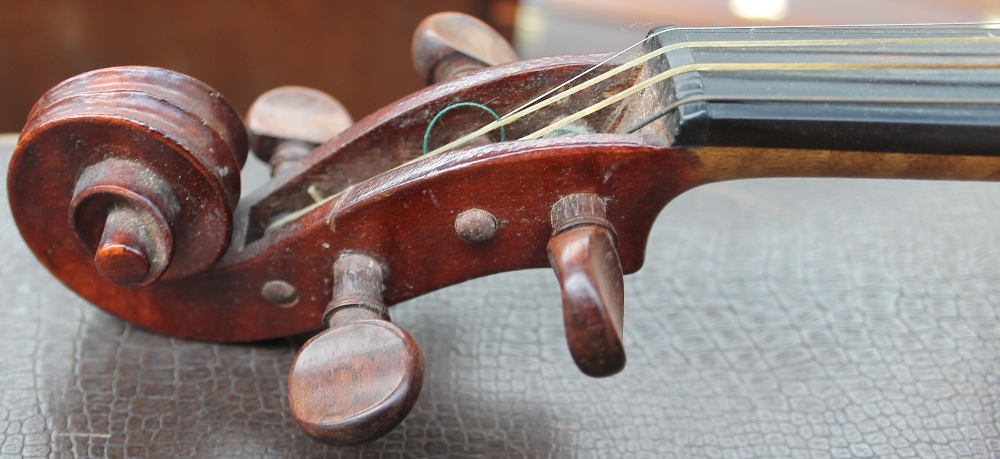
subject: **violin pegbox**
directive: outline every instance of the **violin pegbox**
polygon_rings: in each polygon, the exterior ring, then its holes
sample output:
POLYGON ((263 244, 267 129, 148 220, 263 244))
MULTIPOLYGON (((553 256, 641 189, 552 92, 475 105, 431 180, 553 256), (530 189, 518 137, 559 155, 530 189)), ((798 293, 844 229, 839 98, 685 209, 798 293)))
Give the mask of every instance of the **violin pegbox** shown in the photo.
POLYGON ((239 115, 217 92, 197 80, 175 72, 149 67, 119 67, 92 71, 67 80, 48 91, 32 109, 10 164, 8 187, 12 211, 23 236, 37 256, 57 274, 87 260, 100 276, 117 285, 133 288, 145 286, 161 278, 182 278, 208 269, 227 250, 233 225, 233 211, 239 199, 240 171, 248 152, 247 135, 239 115))

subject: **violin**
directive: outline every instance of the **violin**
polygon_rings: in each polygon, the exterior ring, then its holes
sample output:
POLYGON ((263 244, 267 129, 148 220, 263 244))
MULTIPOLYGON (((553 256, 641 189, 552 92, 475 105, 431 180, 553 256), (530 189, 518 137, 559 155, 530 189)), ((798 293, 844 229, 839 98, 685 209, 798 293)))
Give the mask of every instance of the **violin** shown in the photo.
POLYGON ((389 306, 464 281, 506 271, 552 267, 560 284, 568 348, 580 371, 592 377, 611 377, 625 366, 623 276, 640 270, 649 231, 659 212, 675 197, 702 184, 747 178, 830 177, 997 180, 1000 176, 996 139, 1000 138, 1000 39, 995 30, 970 27, 656 28, 638 45, 620 53, 519 59, 509 44, 483 22, 454 12, 429 16, 413 35, 414 67, 430 86, 355 122, 335 98, 314 89, 281 87, 261 95, 244 119, 216 90, 190 77, 157 67, 118 67, 92 71, 64 81, 45 93, 31 111, 9 166, 8 193, 16 225, 36 257, 58 279, 91 303, 137 326, 165 335, 220 342, 249 342, 323 329, 303 346, 291 367, 288 382, 289 407, 304 433, 335 446, 363 443, 387 434, 411 411, 423 384, 424 355, 414 338, 390 320, 389 306), (240 171, 250 151, 271 166, 272 180, 248 196, 240 197, 240 171))

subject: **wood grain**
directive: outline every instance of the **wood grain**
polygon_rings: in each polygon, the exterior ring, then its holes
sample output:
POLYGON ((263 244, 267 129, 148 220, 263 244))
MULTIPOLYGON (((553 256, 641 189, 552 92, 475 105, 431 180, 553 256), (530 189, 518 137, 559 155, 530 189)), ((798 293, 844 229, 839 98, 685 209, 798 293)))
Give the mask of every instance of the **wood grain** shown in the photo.
POLYGON ((584 225, 566 231, 552 238, 547 247, 551 263, 560 285, 567 342, 575 363, 585 374, 595 377, 607 377, 618 373, 624 368, 626 361, 623 339, 624 294, 622 272, 611 231, 604 227, 593 225, 584 225))

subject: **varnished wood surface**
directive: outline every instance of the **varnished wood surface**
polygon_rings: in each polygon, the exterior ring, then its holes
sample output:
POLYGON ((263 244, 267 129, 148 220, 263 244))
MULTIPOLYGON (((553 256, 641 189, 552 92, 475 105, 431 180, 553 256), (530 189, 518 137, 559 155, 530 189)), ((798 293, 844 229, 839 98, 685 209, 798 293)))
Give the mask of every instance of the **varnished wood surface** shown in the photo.
POLYGON ((293 361, 288 379, 289 409, 299 425, 312 439, 338 446, 349 446, 372 441, 390 432, 409 414, 421 391, 424 371, 424 356, 412 336, 398 326, 384 320, 368 319, 339 324, 319 334, 304 344, 302 349, 293 361))
MULTIPOLYGON (((302 339, 240 345, 204 343, 155 335, 108 315, 65 288, 40 265, 19 237, 6 207, 0 210, 0 287, 6 292, 0 315, 0 457, 301 458, 484 457, 541 458, 654 456, 683 457, 811 455, 878 456, 989 456, 995 453, 1000 334, 998 330, 1000 194, 996 184, 822 179, 778 179, 714 184, 686 193, 665 209, 651 233, 645 267, 625 279, 624 342, 630 353, 628 366, 615 377, 597 380, 581 375, 566 349, 558 285, 550 268, 508 273, 456 285, 391 308, 394 321, 407 329, 427 352, 425 387, 410 416, 384 439, 358 447, 333 449, 308 439, 293 421, 287 405, 287 370, 302 339)), ((12 146, 0 146, 4 162, 12 146)))
MULTIPOLYGON (((58 277, 109 311, 143 327, 176 336, 225 341, 244 341, 292 334, 317 329, 328 298, 327 274, 314 268, 326 265, 344 249, 367 253, 385 263, 391 273, 384 295, 390 305, 439 288, 497 272, 548 266, 545 248, 551 231, 547 210, 559 197, 571 192, 589 192, 616 197, 609 207, 608 217, 622 237, 618 247, 624 273, 636 272, 643 264, 646 236, 659 210, 676 196, 701 184, 724 178, 725 168, 700 159, 729 154, 729 161, 718 163, 731 168, 740 151, 717 149, 701 151, 671 150, 633 138, 628 140, 615 136, 581 136, 568 140, 548 140, 487 146, 434 157, 353 188, 350 192, 223 260, 223 266, 197 277, 155 284, 137 291, 108 285, 91 267, 91 260, 75 249, 41 254, 58 277), (457 236, 452 226, 458 213, 473 207, 486 209, 507 223, 489 243, 472 246, 457 236), (259 294, 261 287, 276 276, 293 283, 299 290, 299 301, 294 308, 276 308, 259 294), (269 255, 307 244, 316 248, 276 265, 269 255), (505 187, 493 187, 493 179, 503 182, 505 187), (545 182, 538 174, 559 179, 545 182), (607 178, 605 174, 614 165, 616 172, 607 178), (491 181, 474 179, 489 176, 491 181)), ((876 153, 839 153, 844 176, 881 176, 883 169, 870 167, 890 157, 876 153)), ((747 164, 772 165, 771 175, 792 175, 767 155, 793 155, 800 152, 773 151, 755 155, 751 150, 747 164)), ((962 161, 965 166, 986 160, 979 158, 915 156, 906 156, 907 164, 962 161)), ((814 159, 822 163, 831 153, 819 153, 794 164, 807 175, 814 159)), ((951 169, 926 167, 927 177, 948 178, 951 169)), ((60 231, 55 221, 49 230, 60 231)), ((902 175, 906 167, 894 167, 902 175)))
POLYGON ((316 89, 297 86, 282 86, 268 91, 258 97, 248 110, 245 121, 250 136, 250 147, 254 154, 264 161, 269 161, 283 141, 295 141, 301 144, 303 156, 316 146, 329 140, 352 125, 354 120, 341 103, 330 95, 316 89))
POLYGON ((608 229, 595 226, 584 226, 569 230, 553 238, 548 245, 549 257, 560 285, 567 342, 571 354, 582 372, 592 377, 607 377, 618 373, 626 364, 626 354, 622 341, 622 322, 624 299, 622 272, 616 251, 613 237, 608 229))
POLYGON ((508 41, 487 24, 471 16, 454 12, 444 12, 429 16, 420 23, 414 32, 412 46, 412 54, 414 66, 418 75, 430 84, 447 80, 463 73, 480 69, 484 67, 509 63, 517 60, 518 56, 508 41))
MULTIPOLYGON (((599 134, 493 144, 452 151, 375 175, 419 156, 420 138, 429 114, 470 97, 494 102, 503 112, 605 58, 598 54, 523 61, 490 68, 422 90, 364 119, 309 154, 289 172, 240 202, 235 214, 233 244, 220 263, 204 274, 157 283, 136 291, 107 283, 94 267, 92 255, 80 249, 66 223, 35 217, 65 213, 67 195, 74 186, 73 164, 58 163, 43 151, 73 148, 75 132, 47 130, 42 110, 61 102, 41 104, 10 171, 15 213, 35 252, 54 274, 96 305, 145 328, 175 336, 222 341, 247 341, 282 336, 317 329, 329 296, 329 274, 316 266, 325 266, 345 252, 363 253, 381 262, 391 274, 386 282, 385 299, 389 305, 467 280, 500 272, 546 266, 545 248, 551 231, 547 217, 552 204, 570 193, 593 193, 609 202, 608 218, 621 236, 618 246, 623 272, 632 273, 642 265, 647 234, 658 212, 679 194, 710 182, 760 177, 807 176, 992 179, 998 160, 977 157, 733 148, 671 149, 663 138, 637 135, 599 134), (496 236, 485 243, 471 246, 454 232, 455 217, 473 208, 491 213, 499 222, 496 236), (280 216, 303 208, 319 196, 345 191, 298 219, 265 235, 262 229, 280 216), (291 307, 279 308, 261 292, 276 280, 287 282, 297 291, 298 301, 291 307), (29 184, 47 182, 45 199, 28 200, 29 184), (499 97, 517 88, 520 99, 499 97), (52 140, 45 148, 35 148, 39 138, 52 140)), ((519 136, 584 102, 574 101, 545 114, 534 114, 510 126, 509 135, 519 136)), ((620 91, 636 76, 627 72, 586 91, 609 93, 620 91)), ((440 131, 442 143, 465 132, 460 122, 440 131)), ((610 108, 591 123, 614 125, 614 106, 610 108)), ((221 174, 234 168, 205 168, 221 174)), ((201 252, 177 250, 182 256, 201 252)), ((213 132, 226 132, 208 123, 213 132)))
MULTIPOLYGON (((246 214, 247 225, 237 228, 237 241, 256 240, 275 216, 294 211, 314 203, 307 190, 312 185, 321 196, 329 196, 422 155, 423 140, 429 120, 450 105, 462 102, 481 103, 500 113, 509 111, 605 59, 607 55, 588 55, 557 56, 517 62, 487 69, 465 78, 451 80, 416 92, 360 120, 336 138, 314 150, 287 176, 270 182, 247 197, 236 214, 246 214)), ((506 134, 512 139, 532 133, 535 126, 553 121, 587 105, 588 101, 602 93, 615 93, 627 87, 635 73, 627 72, 581 93, 580 97, 549 110, 529 116, 522 122, 507 127, 506 134)), ((442 119, 427 147, 434 149, 488 122, 490 116, 481 110, 451 110, 442 119)), ((499 132, 487 136, 486 142, 499 142, 499 132)))

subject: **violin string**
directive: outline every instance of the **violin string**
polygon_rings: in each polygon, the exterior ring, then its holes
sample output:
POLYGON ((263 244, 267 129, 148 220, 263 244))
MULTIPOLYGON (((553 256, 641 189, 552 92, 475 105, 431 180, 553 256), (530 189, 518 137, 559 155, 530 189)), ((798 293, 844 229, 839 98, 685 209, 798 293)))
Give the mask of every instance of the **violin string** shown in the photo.
POLYGON ((503 116, 501 120, 492 122, 472 132, 434 150, 423 156, 428 157, 459 147, 480 136, 488 133, 502 126, 506 126, 541 109, 558 102, 629 69, 642 64, 654 58, 675 50, 698 48, 754 48, 874 45, 939 44, 955 44, 1000 43, 1000 37, 917 38, 895 39, 890 38, 878 39, 831 39, 764 41, 721 41, 687 42, 669 45, 647 53, 534 105, 522 108, 503 116))
MULTIPOLYGON (((913 44, 955 44, 1000 43, 1000 37, 992 36, 974 37, 910 39, 839 39, 760 41, 712 41, 679 43, 659 48, 618 66, 580 84, 538 103, 536 100, 554 92, 558 87, 501 117, 501 120, 492 122, 469 134, 461 137, 426 154, 413 159, 382 173, 383 174, 453 149, 502 126, 506 126, 528 115, 544 108, 629 69, 642 64, 656 57, 675 50, 695 48, 737 48, 796 47, 829 46, 913 44)), ((268 234, 279 228, 302 217, 313 210, 345 193, 345 189, 299 210, 292 212, 268 225, 264 234, 268 234)), ((572 120, 564 118, 548 127, 566 121, 562 125, 537 131, 531 135, 537 134, 543 130, 549 130, 540 136, 588 115, 639 91, 631 91, 634 87, 613 96, 617 100, 607 103, 599 102, 605 106, 592 110, 587 108, 571 116, 587 112, 572 120), (624 96, 616 98, 627 92, 624 96)), ((645 39, 584 72, 589 72, 603 65, 645 41, 645 39)), ((655 76, 660 80, 647 84, 642 89, 670 77, 661 77, 665 72, 655 76)), ((563 87, 574 79, 558 86, 563 87)), ((664 29, 661 33, 675 29, 664 29)))
POLYGON ((694 103, 705 102, 746 103, 827 103, 850 104, 873 104, 877 105, 892 104, 961 105, 1000 105, 1000 100, 984 99, 944 99, 922 98, 858 98, 836 97, 781 97, 759 96, 695 96, 671 103, 665 108, 638 122, 626 130, 625 133, 632 134, 660 118, 664 117, 682 106, 694 103))
POLYGON ((970 70, 979 69, 1000 69, 1000 63, 931 63, 921 64, 905 63, 883 64, 823 63, 745 63, 717 63, 691 64, 673 68, 655 75, 628 89, 589 106, 519 139, 524 140, 537 139, 586 116, 596 112, 643 90, 655 84, 680 74, 699 71, 709 72, 722 71, 834 71, 857 70, 915 70, 960 69, 970 70))

